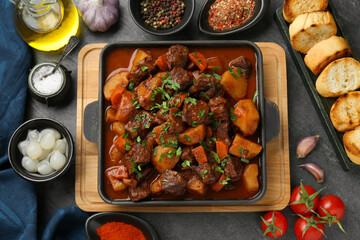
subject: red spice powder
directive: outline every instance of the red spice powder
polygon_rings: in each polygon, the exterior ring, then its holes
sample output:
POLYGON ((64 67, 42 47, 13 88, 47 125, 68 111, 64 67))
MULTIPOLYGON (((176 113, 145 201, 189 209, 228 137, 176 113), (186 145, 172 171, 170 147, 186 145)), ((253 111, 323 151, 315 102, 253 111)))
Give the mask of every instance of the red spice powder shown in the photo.
POLYGON ((255 4, 254 0, 216 0, 211 6, 208 15, 209 15, 208 20, 209 25, 215 30, 227 30, 232 29, 238 27, 247 20, 249 19, 253 12, 255 4))
POLYGON ((100 236, 101 240, 146 240, 141 230, 132 225, 123 223, 124 222, 109 222, 98 228, 97 229, 97 234, 100 236))

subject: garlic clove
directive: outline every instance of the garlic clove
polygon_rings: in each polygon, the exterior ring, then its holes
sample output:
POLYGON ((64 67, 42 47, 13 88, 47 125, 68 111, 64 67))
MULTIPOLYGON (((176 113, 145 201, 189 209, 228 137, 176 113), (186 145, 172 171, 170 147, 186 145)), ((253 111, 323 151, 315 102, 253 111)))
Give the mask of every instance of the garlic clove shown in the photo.
POLYGON ((318 135, 314 136, 310 136, 302 138, 297 145, 297 158, 305 158, 315 147, 317 143, 320 136, 318 135))
POLYGON ((299 168, 303 168, 309 171, 317 180, 317 182, 322 183, 324 180, 324 173, 323 169, 316 164, 314 163, 307 163, 305 164, 299 165, 299 168))

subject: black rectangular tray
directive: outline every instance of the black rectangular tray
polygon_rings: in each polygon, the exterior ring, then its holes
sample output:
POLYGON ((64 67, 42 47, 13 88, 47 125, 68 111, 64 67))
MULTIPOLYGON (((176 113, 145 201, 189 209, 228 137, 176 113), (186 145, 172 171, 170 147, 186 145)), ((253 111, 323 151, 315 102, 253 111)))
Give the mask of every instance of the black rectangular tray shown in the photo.
POLYGON ((98 152, 99 156, 98 171, 98 193, 105 202, 116 205, 135 205, 140 206, 163 205, 228 205, 251 204, 260 200, 264 195, 266 191, 266 147, 265 118, 265 105, 263 85, 263 62, 261 50, 256 44, 248 41, 232 40, 234 41, 186 41, 142 42, 124 42, 109 44, 102 50, 100 57, 100 65, 98 111, 99 122, 98 125, 98 152), (249 199, 227 200, 150 200, 146 200, 138 202, 131 202, 130 200, 112 199, 106 195, 104 187, 105 180, 104 157, 104 141, 101 140, 104 138, 104 127, 105 101, 102 89, 105 83, 107 77, 105 72, 106 56, 113 50, 121 48, 168 48, 172 45, 175 45, 180 44, 192 48, 206 47, 209 48, 224 47, 229 48, 248 47, 252 49, 256 56, 256 64, 255 68, 257 73, 256 79, 257 83, 258 99, 258 105, 261 121, 259 126, 261 129, 259 139, 263 149, 261 153, 259 162, 260 172, 260 188, 258 193, 253 197, 249 199))
MULTIPOLYGON (((316 90, 315 83, 317 78, 306 65, 304 61, 304 55, 297 51, 293 48, 290 40, 289 31, 289 23, 284 20, 283 15, 283 7, 276 9, 275 18, 276 22, 292 56, 292 57, 312 100, 314 105, 318 108, 318 113, 324 125, 329 138, 337 154, 339 160, 343 169, 347 171, 359 165, 353 164, 349 158, 348 158, 343 145, 343 133, 337 132, 335 128, 334 128, 330 119, 330 110, 333 104, 338 98, 325 98, 319 95, 316 90)), ((331 0, 328 0, 328 9, 332 14, 335 20, 337 27, 338 31, 337 35, 343 37, 346 41, 352 51, 352 55, 357 61, 359 58, 353 50, 352 46, 345 32, 342 31, 342 24, 340 21, 337 13, 333 7, 331 0)))

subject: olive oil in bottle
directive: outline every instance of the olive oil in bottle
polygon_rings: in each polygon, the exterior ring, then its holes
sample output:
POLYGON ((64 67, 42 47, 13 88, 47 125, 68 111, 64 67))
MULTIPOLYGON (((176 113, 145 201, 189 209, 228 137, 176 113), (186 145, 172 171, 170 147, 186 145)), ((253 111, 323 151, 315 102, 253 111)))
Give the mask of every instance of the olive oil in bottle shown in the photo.
POLYGON ((15 14, 15 24, 19 34, 27 44, 36 49, 43 51, 55 51, 60 49, 66 45, 71 36, 78 34, 79 28, 79 17, 75 4, 70 0, 12 0, 17 6, 15 14))

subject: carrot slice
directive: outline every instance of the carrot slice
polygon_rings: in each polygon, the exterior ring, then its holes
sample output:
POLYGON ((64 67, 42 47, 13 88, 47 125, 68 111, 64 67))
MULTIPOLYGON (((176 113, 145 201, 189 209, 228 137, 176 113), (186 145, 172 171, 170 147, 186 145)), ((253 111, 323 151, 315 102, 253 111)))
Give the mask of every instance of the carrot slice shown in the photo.
POLYGON ((129 151, 127 146, 131 146, 133 145, 133 141, 129 139, 125 139, 121 137, 118 137, 114 142, 115 147, 120 151, 120 152, 125 153, 128 151, 129 151))
POLYGON ((222 141, 216 141, 216 151, 220 159, 224 158, 228 153, 228 146, 222 141))
POLYGON ((166 60, 166 56, 165 54, 157 58, 156 62, 155 60, 155 65, 159 67, 160 71, 161 71, 165 72, 169 70, 168 67, 166 60))
POLYGON ((218 192, 226 185, 221 183, 225 180, 226 180, 226 177, 224 173, 223 173, 217 181, 211 185, 211 188, 217 192, 218 192))
POLYGON ((192 52, 194 53, 190 53, 189 56, 190 60, 202 71, 205 71, 207 67, 207 61, 206 59, 201 53, 197 52, 192 52))
POLYGON ((199 164, 204 163, 208 161, 207 158, 205 150, 202 146, 199 146, 197 147, 193 149, 192 148, 192 152, 194 155, 196 160, 199 164))
POLYGON ((120 88, 116 88, 113 92, 111 96, 111 102, 114 108, 117 109, 118 109, 121 101, 121 99, 125 89, 126 88, 122 87, 120 88))
POLYGON ((179 109, 187 96, 187 94, 177 94, 174 98, 172 103, 175 107, 179 109))

